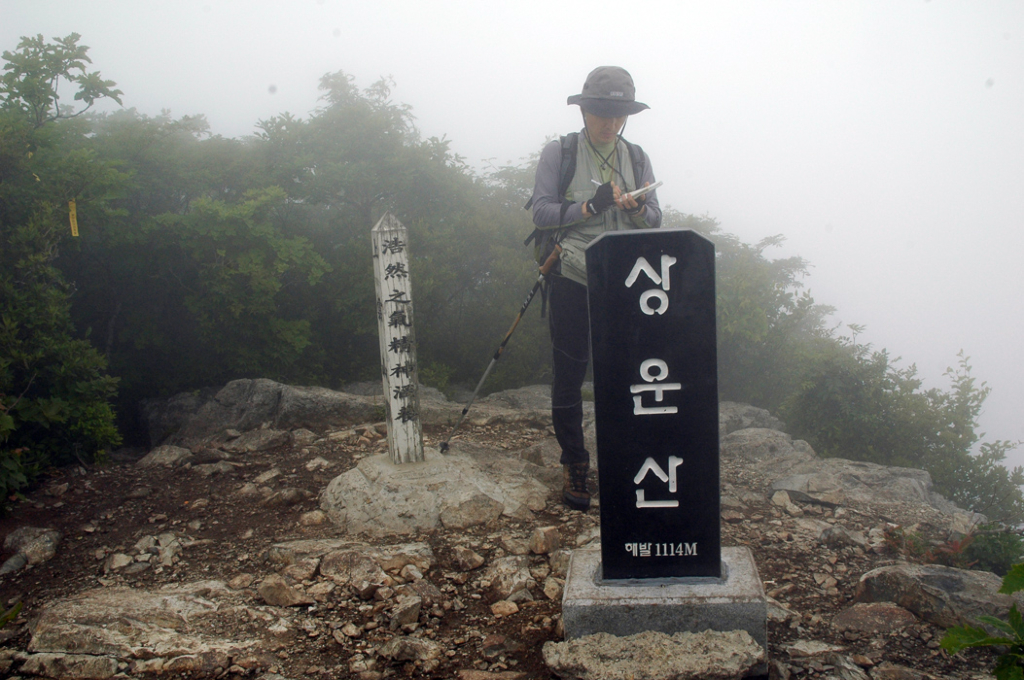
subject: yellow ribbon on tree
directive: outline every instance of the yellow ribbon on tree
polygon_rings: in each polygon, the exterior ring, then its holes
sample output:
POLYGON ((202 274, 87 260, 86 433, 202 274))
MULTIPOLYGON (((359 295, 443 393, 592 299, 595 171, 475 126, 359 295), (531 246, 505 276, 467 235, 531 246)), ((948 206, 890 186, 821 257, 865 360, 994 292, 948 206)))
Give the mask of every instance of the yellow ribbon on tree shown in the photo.
POLYGON ((79 236, 77 218, 77 214, 76 201, 73 199, 69 201, 69 214, 71 230, 71 234, 74 238, 79 236))

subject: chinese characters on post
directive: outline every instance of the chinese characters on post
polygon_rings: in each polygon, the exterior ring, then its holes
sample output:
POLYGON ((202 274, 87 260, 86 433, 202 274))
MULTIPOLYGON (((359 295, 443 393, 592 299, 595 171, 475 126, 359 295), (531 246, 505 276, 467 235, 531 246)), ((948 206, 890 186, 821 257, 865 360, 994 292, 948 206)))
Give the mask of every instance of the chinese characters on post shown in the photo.
POLYGON ((424 461, 424 457, 421 425, 419 417, 419 398, 417 393, 416 346, 413 325, 413 309, 409 271, 408 237, 406 228, 387 212, 372 229, 371 236, 373 250, 377 313, 381 358, 381 369, 387 418, 389 455, 395 464, 424 461))
POLYGON ((610 580, 721 575, 719 511, 717 371, 713 244, 692 231, 668 229, 609 232, 594 240, 587 249, 588 293, 590 311, 600 491, 603 578, 610 580))

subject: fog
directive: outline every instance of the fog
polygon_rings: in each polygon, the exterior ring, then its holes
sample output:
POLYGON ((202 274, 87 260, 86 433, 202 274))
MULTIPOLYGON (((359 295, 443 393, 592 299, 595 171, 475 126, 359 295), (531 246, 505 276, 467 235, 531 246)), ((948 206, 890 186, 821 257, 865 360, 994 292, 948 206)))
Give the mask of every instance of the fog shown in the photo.
MULTIPOLYGON (((816 300, 838 308, 832 322, 867 326, 858 338, 916 365, 927 386, 947 387, 943 373, 962 348, 971 358, 974 374, 993 388, 980 422, 989 439, 1024 440, 1024 364, 1017 355, 1024 332, 1024 268, 1019 266, 1024 243, 1024 2, 634 2, 421 2, 257 1, 91 2, 0 0, 0 49, 14 50, 21 35, 63 36, 78 31, 97 69, 124 91, 123 104, 146 114, 205 114, 214 133, 235 138, 253 133, 256 121, 287 111, 303 117, 317 105, 319 77, 343 69, 363 88, 384 75, 394 78, 393 100, 411 105, 422 136, 446 136, 473 167, 519 160, 540 148, 546 137, 580 128, 579 111, 564 104, 597 64, 621 64, 635 77, 638 98, 652 107, 627 122, 625 136, 650 152, 662 202, 684 212, 709 215, 748 243, 781 232, 788 240, 775 256, 801 255, 814 266, 806 282, 816 300)), ((1024 465, 1024 450, 1017 450, 1008 462, 1024 465)))

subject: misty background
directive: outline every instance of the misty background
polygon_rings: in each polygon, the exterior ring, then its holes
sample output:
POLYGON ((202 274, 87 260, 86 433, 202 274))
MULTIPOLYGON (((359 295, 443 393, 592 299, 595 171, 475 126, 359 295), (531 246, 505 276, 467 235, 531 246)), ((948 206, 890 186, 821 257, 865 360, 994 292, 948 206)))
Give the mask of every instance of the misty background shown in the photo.
MULTIPOLYGON (((720 221, 722 229, 750 242, 781 233, 787 242, 767 256, 800 255, 814 266, 805 282, 817 302, 836 307, 832 322, 865 326, 857 337, 917 365, 926 387, 948 387, 943 375, 961 349, 970 356, 974 375, 992 388, 979 423, 987 439, 1024 440, 1024 363, 1016 356, 1024 327, 1024 274, 1018 263, 1024 250, 1024 2, 700 3, 523 2, 367 3, 309 0, 286 3, 206 1, 78 3, 0 0, 0 49, 15 50, 20 36, 42 34, 47 39, 78 31, 96 69, 122 89, 124 106, 146 114, 205 115, 213 133, 234 138, 253 134, 256 122, 288 111, 303 118, 318 105, 320 76, 342 69, 364 88, 383 75, 393 77, 392 101, 410 104, 423 137, 448 137, 452 148, 476 169, 518 161, 539 149, 547 137, 580 128, 578 108, 564 105, 594 66, 621 64, 635 77, 638 98, 652 109, 629 119, 624 135, 651 153, 662 204, 720 221)), ((1024 465, 1024 450, 1009 453, 1007 465, 1024 465)))

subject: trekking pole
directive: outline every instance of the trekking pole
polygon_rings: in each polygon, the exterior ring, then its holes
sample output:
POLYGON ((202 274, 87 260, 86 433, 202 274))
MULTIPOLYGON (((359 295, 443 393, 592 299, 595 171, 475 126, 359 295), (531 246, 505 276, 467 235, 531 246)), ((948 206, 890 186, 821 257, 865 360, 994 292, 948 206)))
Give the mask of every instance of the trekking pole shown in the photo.
POLYGON ((447 453, 450 441, 466 416, 488 376, 501 356, 509 340, 543 282, 557 261, 562 249, 559 245, 555 244, 554 249, 540 268, 538 279, 529 293, 510 328, 494 354, 491 361, 455 425, 444 442, 441 443, 439 449, 442 454, 447 453))

